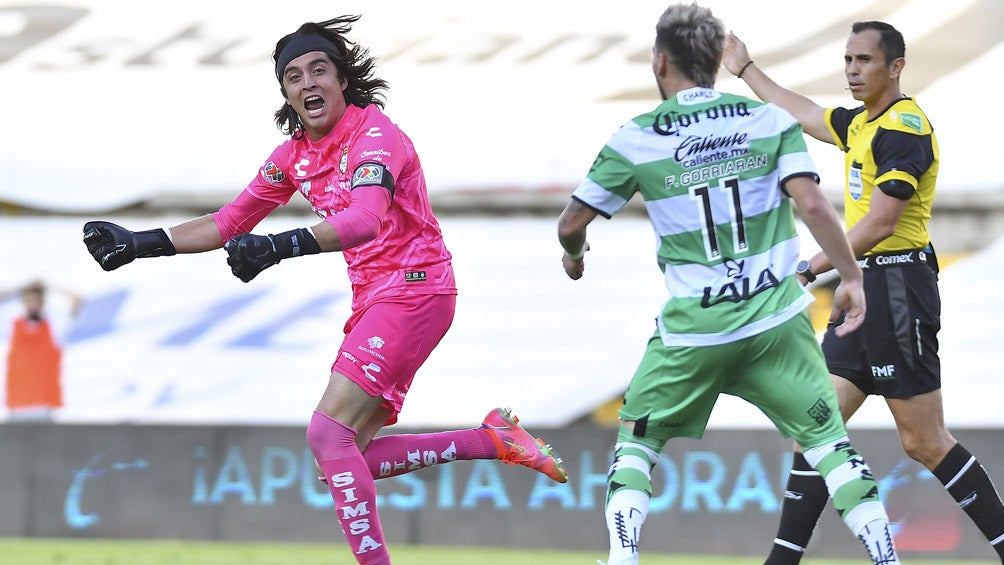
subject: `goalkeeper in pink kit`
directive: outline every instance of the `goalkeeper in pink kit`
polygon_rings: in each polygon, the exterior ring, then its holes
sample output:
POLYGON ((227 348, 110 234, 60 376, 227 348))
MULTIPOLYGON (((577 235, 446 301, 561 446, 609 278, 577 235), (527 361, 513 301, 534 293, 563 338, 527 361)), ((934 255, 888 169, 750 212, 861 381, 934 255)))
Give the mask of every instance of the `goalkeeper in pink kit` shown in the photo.
POLYGON ((249 185, 220 211, 169 228, 134 232, 114 224, 96 221, 85 224, 83 237, 88 250, 104 270, 111 271, 137 258, 204 252, 224 247, 233 274, 245 282, 284 259, 340 250, 346 260, 353 291, 352 312, 344 327, 345 336, 331 371, 329 383, 307 427, 307 439, 330 490, 342 529, 359 564, 390 564, 390 559, 377 513, 375 480, 454 460, 495 459, 530 467, 561 483, 568 480, 561 462, 543 442, 527 433, 507 409, 493 409, 479 428, 415 435, 375 436, 380 429, 395 422, 414 375, 445 334, 453 319, 457 293, 450 256, 429 203, 423 170, 410 139, 381 111, 386 82, 373 76, 373 61, 367 51, 344 37, 359 16, 348 16, 317 23, 308 22, 278 41, 272 58, 285 102, 275 116, 276 124, 291 138, 274 150, 249 185), (299 191, 323 221, 313 226, 270 235, 249 234, 260 221, 299 191))

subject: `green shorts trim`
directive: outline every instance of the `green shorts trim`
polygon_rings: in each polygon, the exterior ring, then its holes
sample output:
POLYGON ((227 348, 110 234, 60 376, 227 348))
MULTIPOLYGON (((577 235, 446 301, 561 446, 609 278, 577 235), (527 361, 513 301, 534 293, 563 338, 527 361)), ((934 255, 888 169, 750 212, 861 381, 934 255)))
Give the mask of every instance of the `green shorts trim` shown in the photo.
POLYGON ((671 437, 702 438, 710 415, 720 393, 741 397, 762 410, 785 437, 790 437, 803 446, 819 445, 846 435, 837 400, 822 353, 808 315, 804 312, 794 318, 766 332, 730 343, 703 347, 666 347, 657 331, 650 340, 642 360, 625 394, 625 403, 620 412, 620 419, 635 422, 633 440, 659 453, 671 437))

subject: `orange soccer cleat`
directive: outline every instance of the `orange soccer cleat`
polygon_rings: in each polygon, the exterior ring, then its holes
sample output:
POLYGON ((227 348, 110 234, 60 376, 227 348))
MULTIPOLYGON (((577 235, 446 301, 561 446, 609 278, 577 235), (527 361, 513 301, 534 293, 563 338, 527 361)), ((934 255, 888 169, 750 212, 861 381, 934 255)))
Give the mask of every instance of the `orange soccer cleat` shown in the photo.
POLYGON ((518 418, 512 414, 510 408, 496 408, 485 417, 481 428, 487 431, 493 440, 498 450, 498 458, 504 463, 510 465, 520 464, 542 473, 560 483, 567 483, 568 477, 561 458, 556 457, 550 445, 544 443, 540 438, 535 438, 518 424, 518 418))

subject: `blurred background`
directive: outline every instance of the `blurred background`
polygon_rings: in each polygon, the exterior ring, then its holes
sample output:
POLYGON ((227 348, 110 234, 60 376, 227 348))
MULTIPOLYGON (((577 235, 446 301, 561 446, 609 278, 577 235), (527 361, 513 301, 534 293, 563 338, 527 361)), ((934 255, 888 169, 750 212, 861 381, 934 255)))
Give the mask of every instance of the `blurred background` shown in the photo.
MULTIPOLYGON (((153 473, 150 454, 110 453, 93 432, 128 423, 126 446, 164 439, 188 461, 186 480, 215 464, 224 479, 219 501, 240 490, 227 444, 242 429, 257 457, 272 445, 255 432, 280 434, 290 452, 291 478, 270 468, 246 471, 249 478, 281 490, 299 480, 299 436, 324 386, 348 312, 350 292, 342 259, 334 254, 288 261, 245 285, 231 275, 223 252, 136 262, 110 274, 100 270, 80 240, 83 222, 102 218, 135 230, 169 226, 216 210, 240 191, 283 138, 271 117, 282 101, 270 58, 276 40, 302 23, 354 12, 363 15, 350 36, 379 59, 376 75, 391 82, 385 111, 416 143, 461 287, 455 326, 419 373, 399 423, 408 429, 475 425, 495 405, 512 406, 528 426, 550 430, 572 447, 566 458, 589 478, 570 507, 590 511, 583 497, 602 496, 603 458, 622 393, 639 359, 665 293, 654 257, 654 237, 637 200, 617 217, 591 226, 586 277, 570 282, 561 269, 555 219, 606 139, 621 123, 659 103, 650 68, 651 31, 666 2, 513 2, 483 4, 457 1, 313 2, 129 2, 122 0, 56 2, 0 2, 0 112, 0 354, 6 356, 14 322, 25 310, 18 290, 37 280, 46 287, 45 312, 60 346, 61 406, 40 416, 44 424, 0 426, 0 475, 29 476, 9 455, 38 442, 80 448, 72 455, 45 455, 60 490, 50 506, 22 490, 0 519, 0 535, 169 535, 161 531, 108 526, 98 533, 64 504, 73 481, 128 458, 132 470, 153 473)), ((943 158, 931 233, 942 262, 943 328, 941 340, 947 422, 995 444, 1004 419, 999 408, 995 320, 1004 315, 1004 300, 990 286, 1004 272, 1004 179, 997 168, 996 109, 985 99, 1004 65, 1004 4, 996 0, 846 0, 815 11, 794 0, 705 0, 771 77, 827 106, 857 106, 844 89, 843 49, 852 21, 880 18, 903 31, 908 46, 903 91, 917 99, 934 124, 943 158)), ((765 442, 768 478, 757 495, 779 500, 787 447, 761 413, 734 399, 723 398, 711 419, 714 441, 694 448, 722 455, 716 468, 740 481, 747 463, 736 437, 765 442)), ((924 472, 903 469, 891 418, 882 401, 872 399, 854 419, 851 430, 876 430, 890 453, 886 471, 926 484, 924 472)), ((844 182, 841 152, 808 139, 824 188, 839 209, 844 182)), ((315 222, 306 205, 296 198, 255 230, 263 234, 315 222)), ((933 551, 955 556, 986 550, 964 532, 933 551)), ((751 509, 739 501, 734 509, 743 520, 778 512, 770 502, 751 509)), ((717 88, 743 94, 750 90, 723 70, 717 88)), ((420 543, 406 514, 427 507, 401 508, 403 537, 420 543)), ((828 290, 821 286, 814 315, 820 325, 828 312, 828 290)), ((198 480, 178 487, 198 507, 198 480)), ((711 504, 694 507, 709 520, 725 512, 711 504)), ((999 481, 1004 466, 987 464, 999 481)))

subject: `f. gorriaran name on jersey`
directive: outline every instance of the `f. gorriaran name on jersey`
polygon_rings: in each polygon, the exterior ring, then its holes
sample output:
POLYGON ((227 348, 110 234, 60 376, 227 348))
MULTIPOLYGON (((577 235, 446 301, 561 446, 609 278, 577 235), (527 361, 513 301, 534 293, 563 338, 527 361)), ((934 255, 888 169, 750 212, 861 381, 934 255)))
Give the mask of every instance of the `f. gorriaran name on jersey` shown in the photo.
POLYGON ((665 345, 700 346, 731 342, 771 329, 799 314, 813 299, 793 276, 800 249, 793 212, 781 184, 791 176, 817 176, 796 119, 776 106, 710 89, 694 88, 679 93, 653 110, 624 124, 600 151, 585 181, 576 189, 574 196, 609 218, 621 210, 636 192, 642 195, 657 238, 657 259, 670 295, 658 320, 665 345))

